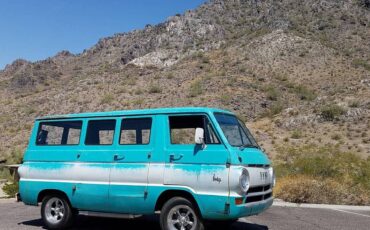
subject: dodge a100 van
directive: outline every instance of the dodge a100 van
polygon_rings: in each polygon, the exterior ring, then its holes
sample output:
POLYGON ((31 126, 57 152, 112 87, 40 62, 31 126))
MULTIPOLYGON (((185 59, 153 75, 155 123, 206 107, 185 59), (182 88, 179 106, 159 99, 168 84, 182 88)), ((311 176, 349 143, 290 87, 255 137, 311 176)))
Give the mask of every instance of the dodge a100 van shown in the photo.
POLYGON ((37 205, 41 202, 41 215, 46 227, 50 229, 62 229, 70 227, 76 214, 106 217, 127 218, 160 212, 160 225, 162 230, 203 230, 205 222, 229 223, 243 217, 259 214, 271 206, 273 202, 272 190, 275 183, 274 173, 268 158, 258 145, 245 124, 229 111, 217 109, 195 107, 197 108, 171 108, 58 115, 36 119, 24 160, 19 169, 20 181, 20 195, 23 202, 28 205, 37 205))

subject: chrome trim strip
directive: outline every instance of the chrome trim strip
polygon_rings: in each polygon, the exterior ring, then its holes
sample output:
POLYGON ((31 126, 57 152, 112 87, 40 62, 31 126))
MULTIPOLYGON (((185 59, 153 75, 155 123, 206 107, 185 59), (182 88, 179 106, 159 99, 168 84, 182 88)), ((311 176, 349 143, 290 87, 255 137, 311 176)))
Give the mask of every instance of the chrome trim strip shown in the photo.
POLYGON ((272 193, 272 189, 268 189, 270 190, 267 190, 263 192, 250 193, 246 195, 247 199, 249 197, 252 197, 261 195, 265 195, 271 193, 272 193))
POLYGON ((143 216, 141 215, 126 214, 114 213, 107 213, 101 212, 83 211, 79 211, 80 216, 81 215, 88 216, 100 217, 111 218, 115 218, 132 219, 137 218, 143 216))

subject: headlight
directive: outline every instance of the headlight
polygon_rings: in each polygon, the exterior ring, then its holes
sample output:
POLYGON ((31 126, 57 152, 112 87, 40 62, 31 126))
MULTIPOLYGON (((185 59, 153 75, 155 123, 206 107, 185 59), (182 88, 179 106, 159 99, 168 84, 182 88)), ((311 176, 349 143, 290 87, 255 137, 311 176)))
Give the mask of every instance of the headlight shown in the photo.
POLYGON ((272 180, 272 187, 274 187, 276 183, 276 179, 273 168, 271 166, 269 169, 269 175, 272 180))
POLYGON ((242 171, 241 176, 240 174, 239 182, 240 188, 242 192, 247 192, 250 186, 250 177, 247 169, 243 168, 242 171))

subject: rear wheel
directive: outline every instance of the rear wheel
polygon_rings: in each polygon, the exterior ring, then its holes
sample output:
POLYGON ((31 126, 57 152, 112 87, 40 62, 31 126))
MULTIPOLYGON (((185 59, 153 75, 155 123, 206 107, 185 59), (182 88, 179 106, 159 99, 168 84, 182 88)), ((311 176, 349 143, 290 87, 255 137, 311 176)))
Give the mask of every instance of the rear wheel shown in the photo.
POLYGON ((203 222, 197 210, 192 203, 188 200, 184 198, 180 197, 174 197, 166 202, 161 211, 160 219, 161 229, 164 230, 204 230, 203 222))
POLYGON ((41 210, 41 214, 43 221, 45 225, 48 229, 64 229, 69 227, 72 225, 74 213, 68 201, 64 196, 58 195, 49 195, 44 198, 42 202, 41 210))

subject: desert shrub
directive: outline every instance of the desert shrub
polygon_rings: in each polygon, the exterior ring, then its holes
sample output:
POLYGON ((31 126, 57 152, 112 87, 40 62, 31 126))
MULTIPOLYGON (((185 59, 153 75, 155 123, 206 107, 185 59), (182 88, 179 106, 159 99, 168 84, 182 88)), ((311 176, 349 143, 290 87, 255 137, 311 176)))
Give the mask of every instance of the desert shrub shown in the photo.
POLYGON ((298 95, 301 100, 306 100, 311 101, 315 99, 316 98, 316 94, 311 90, 306 87, 307 86, 302 85, 298 85, 293 88, 294 92, 298 95))
POLYGON ((261 114, 260 113, 260 117, 269 117, 271 118, 278 114, 282 112, 283 108, 284 108, 282 103, 280 102, 275 102, 275 103, 271 105, 269 109, 265 111, 261 114))
POLYGON ((278 183, 275 192, 276 196, 285 200, 293 202, 305 203, 307 202, 316 203, 353 204, 370 204, 370 158, 366 160, 355 154, 350 152, 341 152, 337 146, 319 147, 312 146, 290 147, 278 147, 278 153, 274 160, 275 171, 278 179, 278 183))
POLYGON ((338 181, 333 179, 321 179, 310 176, 304 175, 293 175, 282 178, 277 185, 275 189, 275 195, 280 198, 284 200, 289 202, 302 203, 314 203, 337 204, 342 204, 342 203, 354 205, 369 204, 370 200, 366 193, 363 189, 358 190, 358 189, 355 190, 347 187, 338 181))
POLYGON ((101 104, 107 104, 111 103, 114 99, 113 95, 111 94, 106 94, 101 98, 100 103, 101 104))
POLYGON ((352 63, 356 68, 361 67, 362 67, 367 70, 370 71, 370 63, 369 63, 364 60, 359 59, 355 59, 352 63))
POLYGON ((11 177, 11 176, 8 169, 6 168, 0 168, 0 179, 10 179, 11 177))
POLYGON ((176 76, 173 75, 175 74, 171 72, 166 75, 167 79, 172 79, 176 76))
POLYGON ((189 92, 189 96, 191 97, 195 97, 201 94, 202 92, 202 88, 201 81, 198 80, 198 81, 193 82, 190 86, 189 92))
POLYGON ((23 156, 23 152, 22 150, 18 148, 15 148, 11 150, 10 154, 7 158, 7 164, 18 164, 22 163, 23 156))
POLYGON ((162 91, 162 90, 159 85, 150 85, 149 89, 149 93, 161 93, 162 91))
POLYGON ((360 106, 360 102, 358 101, 352 101, 349 103, 349 107, 354 108, 358 108, 360 106))
POLYGON ((334 134, 330 137, 334 140, 340 140, 342 138, 340 134, 334 134))
POLYGON ((299 139, 302 138, 302 132, 299 130, 294 130, 291 135, 291 138, 295 139, 299 139))
POLYGON ((344 114, 345 113, 345 109, 338 105, 334 104, 332 105, 327 105, 321 108, 321 110, 320 114, 324 120, 328 121, 332 121, 338 118, 339 116, 344 114))
POLYGON ((1 189, 5 192, 4 193, 10 197, 15 197, 16 193, 18 193, 19 189, 19 185, 16 181, 15 183, 9 183, 5 184, 3 188, 1 189))
POLYGON ((265 114, 262 114, 265 116, 272 117, 282 112, 283 108, 284 108, 282 104, 283 103, 278 102, 276 104, 275 102, 265 114))
POLYGON ((265 93, 266 91, 267 97, 268 99, 273 101, 277 101, 281 95, 280 91, 274 87, 273 86, 269 86, 265 88, 265 93))
POLYGON ((220 96, 220 100, 223 105, 227 105, 232 101, 232 97, 228 94, 221 94, 220 96))

